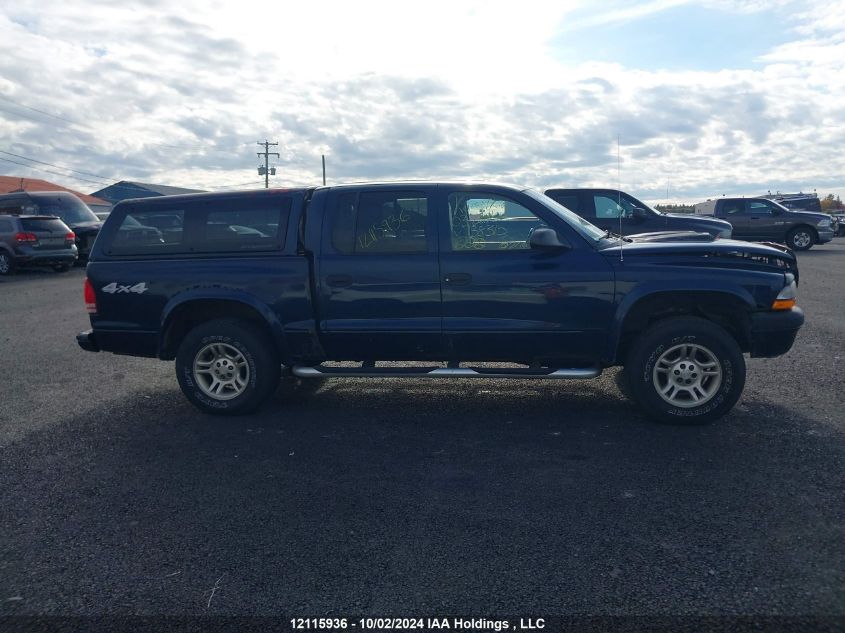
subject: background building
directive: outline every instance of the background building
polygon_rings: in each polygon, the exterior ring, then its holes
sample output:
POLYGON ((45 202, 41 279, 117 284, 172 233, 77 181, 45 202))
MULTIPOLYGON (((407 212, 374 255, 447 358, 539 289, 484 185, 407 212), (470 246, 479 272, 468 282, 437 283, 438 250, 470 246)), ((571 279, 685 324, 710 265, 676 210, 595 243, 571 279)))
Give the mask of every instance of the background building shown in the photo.
POLYGON ((113 204, 126 199, 151 197, 202 192, 203 190, 192 189, 156 184, 143 183, 131 181, 120 181, 116 183, 94 192, 91 195, 108 201, 113 204))

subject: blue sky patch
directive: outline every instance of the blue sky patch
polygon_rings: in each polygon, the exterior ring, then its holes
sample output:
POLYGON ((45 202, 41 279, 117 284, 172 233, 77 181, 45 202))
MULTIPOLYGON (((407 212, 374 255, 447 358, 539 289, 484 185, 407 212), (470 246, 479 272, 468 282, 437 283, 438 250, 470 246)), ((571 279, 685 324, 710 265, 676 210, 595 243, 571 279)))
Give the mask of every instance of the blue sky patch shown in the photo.
MULTIPOLYGON (((757 69, 761 64, 756 59, 793 38, 788 22, 774 10, 751 13, 730 12, 691 5, 684 5, 648 14, 639 18, 600 24, 585 25, 570 29, 564 22, 562 32, 550 43, 556 59, 575 64, 591 61, 622 63, 626 66, 648 70, 664 70, 712 71, 724 69, 757 69)), ((579 13, 572 14, 573 23, 579 22, 579 13)))

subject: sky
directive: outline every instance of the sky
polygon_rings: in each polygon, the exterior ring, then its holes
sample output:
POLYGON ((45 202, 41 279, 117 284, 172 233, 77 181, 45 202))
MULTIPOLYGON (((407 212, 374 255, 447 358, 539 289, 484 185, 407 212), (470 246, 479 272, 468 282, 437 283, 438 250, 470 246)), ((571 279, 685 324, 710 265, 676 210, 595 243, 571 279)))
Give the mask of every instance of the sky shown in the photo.
POLYGON ((328 184, 372 180, 439 179, 508 182, 542 189, 553 186, 618 186, 649 202, 696 201, 724 194, 808 191, 845 196, 845 0, 673 0, 441 1, 269 2, 202 0, 129 2, 64 0, 0 0, 0 174, 46 179, 88 194, 121 179, 213 190, 260 187, 258 141, 278 141, 274 187, 321 184, 321 153, 326 155, 328 184))

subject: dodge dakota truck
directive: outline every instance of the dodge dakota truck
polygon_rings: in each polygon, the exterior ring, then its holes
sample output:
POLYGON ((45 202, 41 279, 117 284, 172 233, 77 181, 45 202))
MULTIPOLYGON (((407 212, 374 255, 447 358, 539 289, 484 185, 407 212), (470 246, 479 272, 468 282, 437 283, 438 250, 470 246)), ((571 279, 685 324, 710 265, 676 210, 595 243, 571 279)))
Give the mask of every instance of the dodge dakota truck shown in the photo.
POLYGON ((793 253, 783 246, 739 242, 691 232, 653 233, 621 237, 598 228, 541 193, 518 187, 477 183, 402 182, 172 196, 120 202, 109 215, 91 251, 83 293, 92 328, 76 337, 82 349, 173 360, 179 385, 187 398, 204 413, 241 414, 257 409, 283 381, 354 377, 542 379, 547 389, 555 379, 592 379, 608 367, 622 366, 626 392, 655 420, 685 424, 706 423, 728 412, 741 396, 745 380, 744 354, 769 358, 788 352, 805 317, 796 305, 797 263, 793 253))

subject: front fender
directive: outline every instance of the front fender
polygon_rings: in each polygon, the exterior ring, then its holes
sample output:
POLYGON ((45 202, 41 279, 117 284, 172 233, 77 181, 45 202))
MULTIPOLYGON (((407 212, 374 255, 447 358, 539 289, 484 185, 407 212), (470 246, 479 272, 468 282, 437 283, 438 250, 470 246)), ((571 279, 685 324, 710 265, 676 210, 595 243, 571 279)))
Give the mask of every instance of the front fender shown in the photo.
POLYGON ((726 287, 723 281, 715 280, 699 280, 694 284, 682 281, 674 282, 663 280, 655 280, 637 284, 620 299, 611 325, 605 357, 610 365, 616 364, 625 321, 635 306, 643 300, 652 298, 662 295, 669 295, 673 294, 692 299, 697 295, 720 295, 739 302, 750 312, 756 311, 757 307, 755 299, 749 290, 741 286, 730 286, 726 287))

